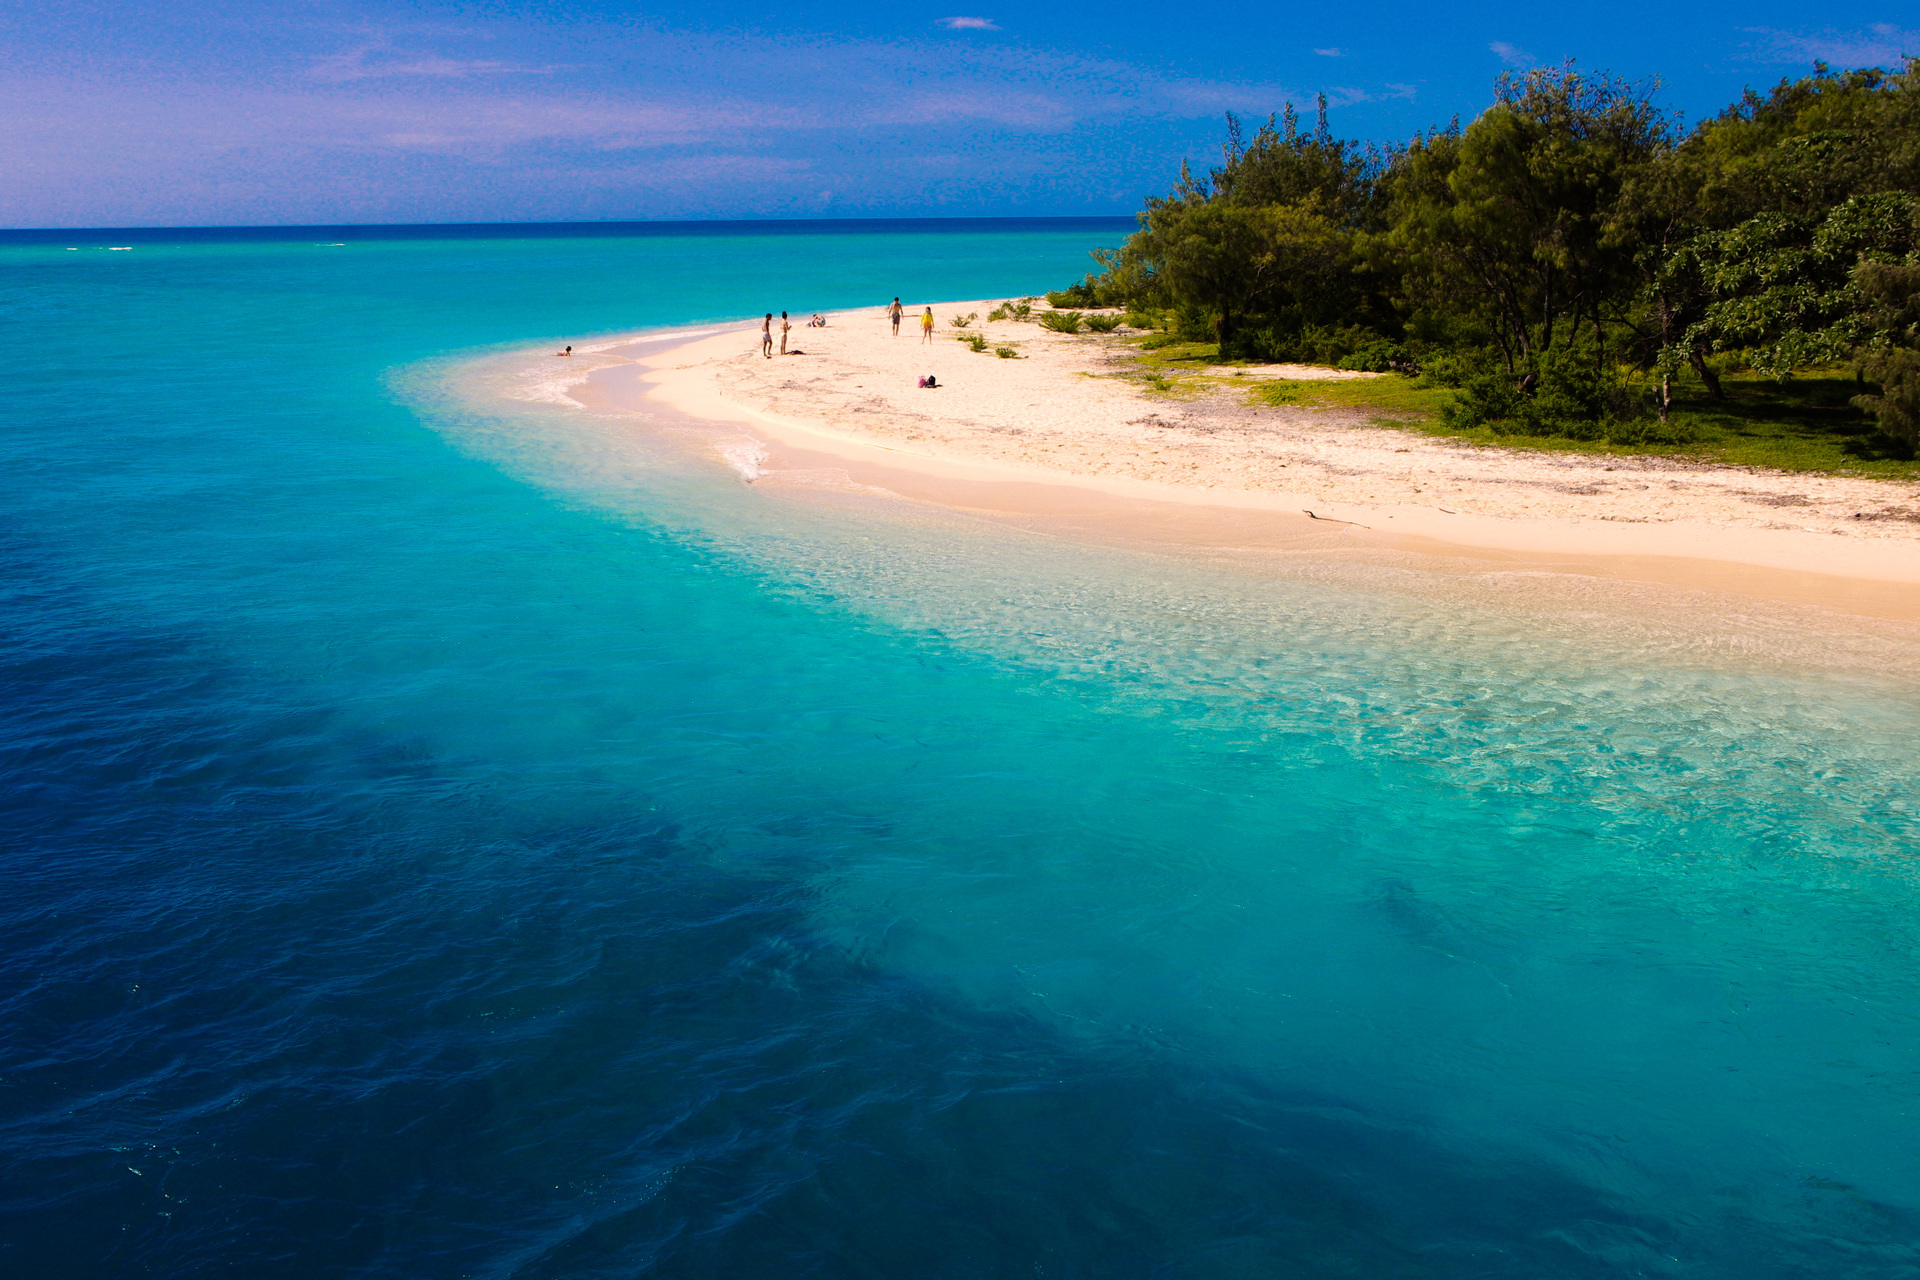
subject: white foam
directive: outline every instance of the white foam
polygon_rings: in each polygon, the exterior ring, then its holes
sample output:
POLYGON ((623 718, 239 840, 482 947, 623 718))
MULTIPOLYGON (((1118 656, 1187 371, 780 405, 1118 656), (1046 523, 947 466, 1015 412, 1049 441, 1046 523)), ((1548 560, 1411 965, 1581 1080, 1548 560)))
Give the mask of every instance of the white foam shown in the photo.
POLYGON ((541 376, 552 372, 544 367, 521 370, 520 378, 534 378, 539 380, 524 383, 506 393, 510 398, 524 402, 551 404, 584 409, 582 404, 567 394, 571 388, 587 380, 598 366, 570 371, 567 375, 556 378, 541 376))
POLYGON ((768 451, 763 442, 747 437, 717 442, 714 447, 721 460, 734 470, 749 484, 764 475, 763 465, 768 457, 768 451))

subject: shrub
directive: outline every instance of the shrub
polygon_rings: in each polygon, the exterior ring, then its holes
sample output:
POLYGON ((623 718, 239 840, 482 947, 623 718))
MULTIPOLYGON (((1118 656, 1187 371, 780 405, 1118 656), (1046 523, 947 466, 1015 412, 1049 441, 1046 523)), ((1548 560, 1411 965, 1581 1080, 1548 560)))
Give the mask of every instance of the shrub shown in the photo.
POLYGON ((1920 354, 1908 348, 1890 347, 1873 353, 1863 373, 1880 384, 1882 393, 1878 396, 1864 394, 1854 397, 1851 402, 1856 407, 1875 414, 1882 433, 1909 445, 1920 444, 1920 354))
POLYGON ((1217 337, 1215 313, 1209 309, 1187 302, 1178 308, 1169 329, 1183 340, 1194 342, 1210 342, 1217 337))
POLYGON ((966 335, 961 340, 973 351, 977 353, 984 352, 987 348, 987 340, 983 334, 974 333, 966 335))
POLYGON ((1011 359, 1018 358, 1018 353, 1014 347, 1002 345, 994 348, 996 356, 1003 359, 1011 359))
POLYGON ((1371 372, 1388 372, 1407 367, 1409 362, 1405 351, 1399 344, 1383 339, 1377 339, 1343 357, 1337 361, 1335 367, 1344 370, 1371 372))
POLYGON ((1026 300, 1010 300, 995 308, 988 316, 989 321, 999 320, 1028 321, 1031 317, 1031 306, 1026 300))
POLYGON ((1100 333, 1111 333, 1117 330, 1122 322, 1121 317, 1110 315, 1086 316, 1085 322, 1088 329, 1093 332, 1100 333))
POLYGON ((977 313, 969 313, 968 315, 951 317, 949 322, 952 327, 963 329, 973 324, 977 318, 977 313))
POLYGON ((1123 318, 1123 322, 1130 328, 1143 331, 1149 331, 1156 327, 1156 317, 1140 312, 1129 312, 1123 318))
POLYGON ((1040 315, 1039 322, 1041 326, 1052 331, 1071 334, 1079 332, 1083 321, 1082 313, 1074 311, 1050 311, 1040 315))
POLYGON ((1595 369, 1591 354, 1557 352, 1534 363, 1517 378, 1490 357, 1438 358, 1428 364, 1425 382, 1457 386, 1460 395, 1439 410, 1442 423, 1456 429, 1485 428, 1497 436, 1547 437, 1622 445, 1687 444, 1701 438, 1694 426, 1683 422, 1662 423, 1653 418, 1643 397, 1636 394, 1613 369, 1595 369))

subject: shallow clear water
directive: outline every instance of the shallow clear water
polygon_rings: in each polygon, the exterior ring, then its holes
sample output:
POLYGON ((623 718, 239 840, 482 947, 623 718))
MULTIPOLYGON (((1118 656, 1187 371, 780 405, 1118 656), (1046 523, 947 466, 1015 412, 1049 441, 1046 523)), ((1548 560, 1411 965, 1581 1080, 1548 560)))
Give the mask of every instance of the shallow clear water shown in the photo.
POLYGON ((1114 232, 1091 225, 548 238, 140 243, 131 251, 0 244, 0 314, 10 358, 3 485, 5 897, 0 898, 0 1267, 20 1276, 1915 1276, 1920 1266, 1920 962, 1913 745, 1920 718, 1912 639, 1745 608, 1460 580, 1327 558, 1246 569, 1063 544, 950 516, 774 498, 656 432, 524 398, 543 364, 517 348, 774 309, 1019 293, 1072 277, 1114 232))

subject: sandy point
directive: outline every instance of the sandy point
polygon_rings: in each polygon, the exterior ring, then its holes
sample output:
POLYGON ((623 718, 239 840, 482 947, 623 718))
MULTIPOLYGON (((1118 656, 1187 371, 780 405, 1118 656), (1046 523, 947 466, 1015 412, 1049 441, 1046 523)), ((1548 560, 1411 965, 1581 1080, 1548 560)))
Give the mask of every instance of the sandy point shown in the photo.
MULTIPOLYGON (((661 410, 742 429, 768 447, 760 483, 777 483, 782 473, 838 474, 849 488, 880 490, 1068 536, 1118 542, 1259 550, 1372 547, 1494 565, 1730 592, 1874 616, 1920 620, 1920 487, 1910 483, 1727 466, 1686 459, 1536 452, 1471 445, 1378 425, 1355 413, 1257 405, 1234 386, 1200 398, 1170 399, 1142 377, 1122 336, 1054 333, 1030 322, 986 320, 996 301, 935 303, 938 324, 931 345, 908 323, 895 338, 881 307, 831 314, 824 328, 795 327, 788 341, 797 354, 762 357, 757 327, 614 350, 575 396, 597 411, 661 410), (959 339, 979 333, 981 352, 959 339)), ((1344 375, 1302 365, 1243 370, 1246 378, 1322 379, 1344 375)))

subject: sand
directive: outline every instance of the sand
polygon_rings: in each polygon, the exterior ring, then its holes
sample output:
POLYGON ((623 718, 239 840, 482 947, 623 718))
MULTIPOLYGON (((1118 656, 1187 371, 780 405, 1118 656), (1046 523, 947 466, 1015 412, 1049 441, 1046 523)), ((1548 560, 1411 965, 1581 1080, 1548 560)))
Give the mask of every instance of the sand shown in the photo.
MULTIPOLYGON (((937 304, 935 342, 924 345, 911 312, 896 339, 880 309, 832 314, 825 329, 794 328, 788 343, 805 354, 762 358, 757 324, 672 345, 608 349, 575 396, 602 412, 665 407, 696 419, 732 425, 767 450, 747 472, 756 483, 779 485, 783 473, 962 508, 1027 518, 1069 533, 1216 544, 1289 545, 1336 530, 1346 542, 1461 554, 1582 573, 1735 591, 1885 616, 1920 617, 1920 485, 1653 458, 1547 453, 1469 445, 1370 424, 1358 413, 1253 405, 1238 384, 1192 399, 1155 393, 1131 366, 1121 338, 1053 333, 1028 322, 977 323, 992 345, 1017 344, 1019 359, 974 353, 956 340, 947 317, 991 311, 993 300, 937 304), (929 391, 915 384, 930 372, 942 385, 929 391)), ((1297 365, 1219 373, 1232 382, 1365 376, 1297 365)))

